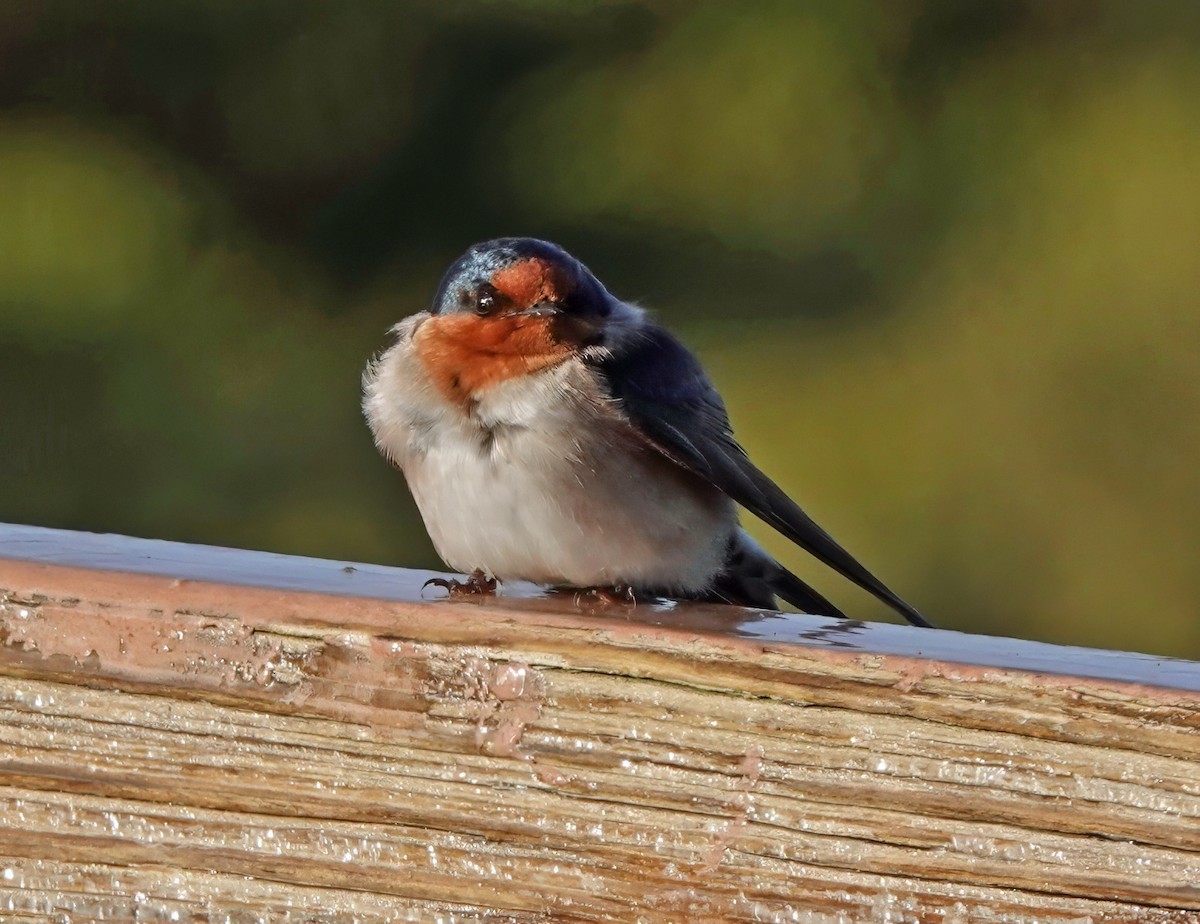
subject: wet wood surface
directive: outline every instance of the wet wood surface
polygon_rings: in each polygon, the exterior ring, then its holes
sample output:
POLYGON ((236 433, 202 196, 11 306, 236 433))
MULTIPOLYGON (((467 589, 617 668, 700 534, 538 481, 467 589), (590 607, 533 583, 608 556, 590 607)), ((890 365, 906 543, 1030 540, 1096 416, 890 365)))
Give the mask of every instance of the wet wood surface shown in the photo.
POLYGON ((422 572, 20 527, 0 527, 0 919, 18 921, 581 921, 1200 922, 1200 664, 1166 659, 721 607, 589 607, 525 587, 488 602, 421 599, 422 572))

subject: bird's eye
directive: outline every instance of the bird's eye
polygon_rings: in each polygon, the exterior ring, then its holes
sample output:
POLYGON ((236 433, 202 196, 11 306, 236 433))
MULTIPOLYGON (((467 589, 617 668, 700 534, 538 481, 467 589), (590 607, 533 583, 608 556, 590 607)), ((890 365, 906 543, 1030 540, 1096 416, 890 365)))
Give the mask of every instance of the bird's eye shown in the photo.
POLYGON ((480 286, 475 295, 475 311, 478 315, 485 316, 492 313, 496 308, 498 304, 498 300, 496 291, 493 286, 487 284, 480 286))

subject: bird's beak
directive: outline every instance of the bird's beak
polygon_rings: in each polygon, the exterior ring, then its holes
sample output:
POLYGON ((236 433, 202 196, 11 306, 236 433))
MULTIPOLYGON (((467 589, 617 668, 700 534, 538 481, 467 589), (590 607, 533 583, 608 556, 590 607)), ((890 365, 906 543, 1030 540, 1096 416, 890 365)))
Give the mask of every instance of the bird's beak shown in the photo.
POLYGON ((557 314, 560 310, 558 306, 551 302, 547 301, 542 301, 534 304, 527 308, 514 313, 510 316, 523 317, 538 317, 551 316, 557 314))

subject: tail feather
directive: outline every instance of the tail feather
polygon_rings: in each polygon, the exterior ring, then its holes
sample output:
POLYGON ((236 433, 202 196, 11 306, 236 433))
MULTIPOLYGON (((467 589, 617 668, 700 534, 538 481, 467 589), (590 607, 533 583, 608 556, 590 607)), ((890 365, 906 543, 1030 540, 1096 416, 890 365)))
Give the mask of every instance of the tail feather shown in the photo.
MULTIPOLYGON (((779 609, 776 598, 780 598, 805 613, 839 619, 846 619, 844 612, 807 583, 775 560, 743 530, 739 529, 729 540, 724 569, 715 579, 711 587, 699 598, 738 605, 766 609, 779 609)), ((928 627, 932 626, 914 610, 908 607, 904 614, 911 624, 928 627)))
POLYGON ((772 562, 775 572, 769 580, 770 587, 776 595, 805 613, 845 619, 845 614, 837 607, 804 581, 776 562, 772 562))
POLYGON ((724 571, 716 578, 709 597, 733 604, 778 610, 777 597, 781 598, 805 613, 846 619, 842 611, 812 587, 778 563, 743 530, 739 529, 730 539, 724 571))

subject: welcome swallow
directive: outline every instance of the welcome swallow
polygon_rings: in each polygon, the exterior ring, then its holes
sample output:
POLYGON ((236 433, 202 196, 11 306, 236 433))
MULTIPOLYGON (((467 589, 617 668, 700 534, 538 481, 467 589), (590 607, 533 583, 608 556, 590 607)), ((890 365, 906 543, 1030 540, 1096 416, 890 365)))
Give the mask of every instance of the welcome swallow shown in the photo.
POLYGON ((774 608, 777 596, 808 613, 842 617, 837 607, 771 557, 739 527, 737 503, 918 626, 931 625, 849 554, 751 462, 733 436, 723 401, 694 355, 641 309, 613 296, 583 264, 552 243, 528 238, 503 238, 474 245, 449 268, 428 310, 403 319, 392 330, 396 340, 364 372, 364 410, 379 450, 404 474, 438 553, 454 569, 476 573, 474 587, 494 588, 493 578, 774 608))

